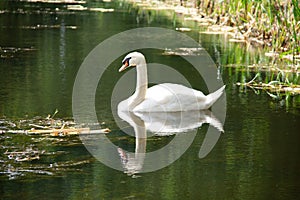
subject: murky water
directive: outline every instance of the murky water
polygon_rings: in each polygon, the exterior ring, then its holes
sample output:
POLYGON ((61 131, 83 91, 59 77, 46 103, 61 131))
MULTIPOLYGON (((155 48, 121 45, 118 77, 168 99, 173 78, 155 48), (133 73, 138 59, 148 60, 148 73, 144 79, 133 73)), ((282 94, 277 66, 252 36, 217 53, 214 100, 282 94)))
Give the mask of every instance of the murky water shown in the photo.
MULTIPOLYGON (((208 125, 204 124, 199 130, 189 149, 176 161, 168 167, 149 173, 131 175, 109 168, 98 161, 86 150, 78 136, 56 137, 5 133, 0 136, 0 199, 136 199, 299 199, 300 177, 299 136, 300 103, 297 97, 287 99, 275 100, 262 90, 259 95, 250 89, 244 90, 234 84, 244 78, 251 80, 252 71, 237 73, 239 69, 227 67, 234 64, 241 65, 256 62, 269 62, 258 51, 252 52, 241 44, 226 44, 224 36, 199 34, 198 28, 186 33, 200 43, 207 50, 219 67, 219 71, 226 86, 227 113, 224 129, 212 151, 201 160, 198 155, 206 136, 208 125), (15 159, 21 159, 27 156, 40 158, 22 162, 15 159), (13 155, 8 152, 22 151, 26 154, 13 155)), ((164 16, 153 15, 142 11, 137 11, 119 3, 90 3, 89 6, 96 7, 115 8, 115 12, 71 11, 62 6, 48 4, 38 5, 3 1, 1 5, 0 24, 0 83, 0 128, 19 126, 21 119, 31 120, 40 116, 44 118, 58 109, 57 118, 72 117, 72 90, 77 71, 88 53, 98 44, 114 34, 136 27, 155 26, 173 29, 183 26, 188 22, 179 23, 164 16)), ((107 135, 113 143, 129 151, 135 151, 135 139, 120 131, 107 105, 96 105, 98 119, 113 131, 107 135)), ((186 62, 176 56, 167 56, 158 50, 142 50, 147 56, 147 60, 180 68, 182 73, 190 80, 193 87, 205 89, 205 85, 196 85, 200 81, 182 67, 186 62)), ((107 87, 97 90, 97 97, 111 95, 112 83, 122 76, 118 72, 123 54, 119 59, 112 63, 103 80, 107 87)), ((147 151, 153 151, 169 143, 175 136, 161 137, 155 136, 147 140, 147 151)), ((120 163, 125 161, 121 156, 120 163)))

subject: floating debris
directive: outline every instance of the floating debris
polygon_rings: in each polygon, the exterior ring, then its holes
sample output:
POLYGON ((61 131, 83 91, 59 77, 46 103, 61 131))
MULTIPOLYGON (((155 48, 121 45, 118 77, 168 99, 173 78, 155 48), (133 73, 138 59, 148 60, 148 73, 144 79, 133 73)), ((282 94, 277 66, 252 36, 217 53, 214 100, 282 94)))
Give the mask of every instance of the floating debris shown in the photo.
POLYGON ((98 12, 114 12, 114 9, 110 8, 90 8, 87 10, 91 11, 98 12))
POLYGON ((67 8, 68 10, 81 11, 89 9, 88 8, 81 5, 68 5, 67 8))
POLYGON ((68 5, 67 8, 68 10, 77 11, 87 11, 102 12, 114 12, 114 9, 110 8, 91 8, 85 7, 81 5, 68 5))
POLYGON ((38 150, 33 150, 32 148, 28 148, 23 151, 17 151, 9 152, 7 151, 4 153, 11 161, 12 159, 18 162, 20 162, 36 160, 40 159, 40 155, 46 152, 45 151, 45 150, 40 151, 38 150))
POLYGON ((6 128, 6 130, 4 129, 1 130, 1 134, 7 133, 14 134, 29 134, 33 135, 37 134, 39 135, 43 135, 47 134, 53 136, 64 136, 71 135, 90 134, 106 134, 110 132, 111 130, 108 128, 92 130, 89 128, 82 128, 70 127, 66 127, 67 124, 74 124, 72 123, 64 123, 61 128, 54 128, 51 126, 45 126, 34 124, 30 124, 28 125, 33 127, 35 128, 19 130, 9 129, 6 128))
POLYGON ((37 3, 41 3, 56 4, 86 4, 86 1, 78 0, 19 0, 22 2, 37 3))
POLYGON ((4 117, 0 119, 0 128, 1 132, 0 137, 0 179, 7 178, 10 180, 14 180, 21 177, 32 178, 36 176, 61 176, 67 171, 80 171, 79 165, 88 164, 94 160, 92 156, 87 153, 78 135, 81 134, 86 134, 88 138, 96 134, 105 134, 111 131, 107 128, 98 128, 105 126, 105 122, 98 123, 77 125, 72 118, 58 119, 53 119, 59 111, 55 110, 53 114, 43 117, 38 116, 33 118, 17 119, 11 120, 4 117), (77 156, 78 148, 82 148, 83 155, 77 156), (72 155, 73 150, 77 155, 72 155), (87 127, 97 127, 95 128, 85 128, 87 127))
POLYGON ((192 29, 184 27, 180 27, 182 28, 176 28, 175 30, 183 32, 188 32, 192 30, 192 29))
POLYGON ((27 48, 25 47, 26 48, 14 47, 0 47, 0 58, 12 58, 16 56, 17 54, 27 52, 35 51, 36 49, 32 47, 27 48))
POLYGON ((110 129, 106 128, 104 129, 94 130, 90 130, 90 128, 77 128, 71 127, 73 128, 63 128, 57 129, 41 130, 37 129, 25 130, 25 132, 23 133, 30 134, 49 134, 52 136, 64 136, 71 135, 88 134, 98 134, 105 133, 105 134, 110 132, 110 129))
MULTIPOLYGON (((0 179, 2 174, 7 176, 9 180, 14 180, 27 175, 28 174, 41 176, 61 176, 65 174, 65 172, 70 171, 80 171, 80 167, 79 169, 78 166, 84 165, 92 162, 92 159, 84 159, 86 160, 68 161, 46 164, 44 163, 29 164, 31 165, 26 164, 26 162, 8 163, 0 168, 0 179)), ((29 178, 35 178, 31 176, 30 176, 29 178)))
POLYGON ((26 169, 19 169, 18 172, 22 172, 22 173, 26 172, 29 173, 27 172, 37 174, 47 175, 51 176, 55 174, 54 173, 49 171, 42 170, 38 170, 26 169))
POLYGON ((223 65, 223 67, 228 67, 233 68, 238 71, 242 71, 261 72, 271 72, 275 74, 280 73, 293 73, 297 74, 300 73, 300 67, 296 65, 292 65, 280 66, 275 65, 273 66, 262 64, 255 64, 244 66, 239 65, 241 64, 226 64, 228 65, 223 65))
POLYGON ((188 56, 195 56, 202 55, 203 53, 203 48, 199 47, 197 48, 183 48, 169 49, 165 49, 165 50, 163 54, 164 55, 171 55, 188 56))
POLYGON ((234 37, 235 35, 235 31, 237 31, 237 28, 235 27, 227 26, 215 25, 211 25, 213 26, 209 26, 206 31, 203 31, 199 33, 206 34, 228 34, 234 37))
POLYGON ((298 95, 300 94, 300 85, 290 85, 279 82, 261 83, 251 82, 253 83, 239 83, 238 81, 237 85, 240 86, 246 86, 253 89, 264 90, 271 92, 280 93, 288 93, 293 96, 298 95))
POLYGON ((69 29, 73 30, 77 29, 77 26, 67 25, 69 26, 55 25, 46 25, 36 24, 38 25, 30 26, 22 26, 19 28, 24 29, 30 29, 34 30, 41 29, 58 29, 62 27, 66 28, 64 29, 69 29))
POLYGON ((237 82, 236 85, 241 86, 248 87, 255 90, 263 90, 267 91, 267 94, 273 98, 278 98, 278 95, 271 94, 271 93, 282 94, 286 94, 290 96, 300 95, 300 85, 294 84, 290 84, 275 80, 276 81, 270 81, 269 83, 257 82, 255 81, 256 79, 259 75, 257 74, 251 81, 244 83, 237 82))
MULTIPOLYGON (((110 132, 109 128, 96 129, 86 128, 81 125, 81 127, 76 127, 76 123, 71 119, 66 120, 58 119, 54 119, 54 117, 58 112, 58 110, 54 110, 56 111, 51 115, 49 114, 46 118, 38 117, 31 119, 23 119, 16 122, 11 122, 7 120, 0 120, 1 134, 7 133, 14 134, 40 135, 61 136, 73 135, 88 134, 106 134, 110 132)), ((98 127, 105 124, 101 123, 96 124, 91 124, 98 127)))

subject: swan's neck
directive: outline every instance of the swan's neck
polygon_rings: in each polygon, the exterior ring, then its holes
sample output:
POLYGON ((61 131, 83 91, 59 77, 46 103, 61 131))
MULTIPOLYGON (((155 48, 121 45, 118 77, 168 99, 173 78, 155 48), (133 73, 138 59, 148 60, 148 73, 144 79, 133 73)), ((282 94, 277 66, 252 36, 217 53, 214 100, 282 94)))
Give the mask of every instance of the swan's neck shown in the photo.
POLYGON ((143 61, 138 65, 136 66, 137 76, 136 89, 134 94, 132 95, 129 107, 130 110, 134 108, 139 104, 145 99, 146 93, 148 87, 147 68, 145 60, 141 60, 143 61))

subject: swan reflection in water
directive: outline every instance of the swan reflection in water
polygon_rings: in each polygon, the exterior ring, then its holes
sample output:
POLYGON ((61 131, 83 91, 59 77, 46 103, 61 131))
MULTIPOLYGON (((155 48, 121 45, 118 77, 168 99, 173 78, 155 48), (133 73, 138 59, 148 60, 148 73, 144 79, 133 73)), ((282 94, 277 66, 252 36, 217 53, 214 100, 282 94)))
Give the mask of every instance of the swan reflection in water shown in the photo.
POLYGON ((118 110, 118 114, 120 118, 130 124, 130 125, 134 130, 135 138, 135 152, 129 152, 118 147, 118 152, 120 156, 123 168, 125 173, 129 175, 133 175, 143 171, 144 161, 146 157, 147 133, 148 132, 154 133, 154 135, 163 136, 168 136, 176 134, 187 135, 192 131, 196 131, 204 124, 210 124, 216 130, 217 134, 206 134, 205 138, 201 147, 199 155, 200 158, 204 158, 212 149, 217 142, 222 132, 224 132, 222 124, 213 114, 210 110, 195 111, 183 112, 154 112, 142 113, 122 111, 118 110))

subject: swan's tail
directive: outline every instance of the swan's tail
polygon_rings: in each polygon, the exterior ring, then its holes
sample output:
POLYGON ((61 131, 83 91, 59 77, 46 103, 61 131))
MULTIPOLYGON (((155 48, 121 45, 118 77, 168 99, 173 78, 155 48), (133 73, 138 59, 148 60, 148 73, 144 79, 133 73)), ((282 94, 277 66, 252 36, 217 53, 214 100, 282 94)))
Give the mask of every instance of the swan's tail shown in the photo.
POLYGON ((216 91, 212 93, 207 95, 206 98, 206 109, 210 108, 220 97, 223 93, 224 89, 225 89, 226 85, 223 86, 219 89, 216 91))

